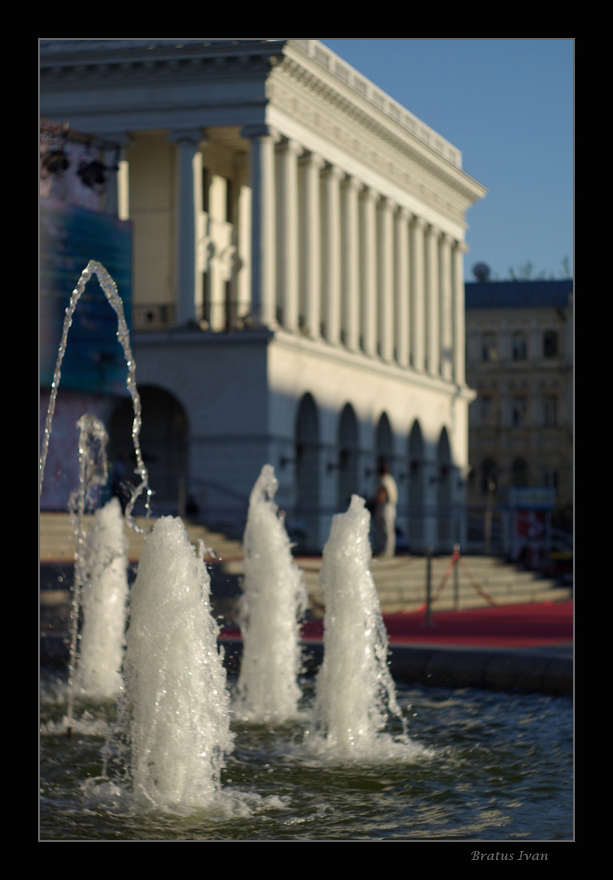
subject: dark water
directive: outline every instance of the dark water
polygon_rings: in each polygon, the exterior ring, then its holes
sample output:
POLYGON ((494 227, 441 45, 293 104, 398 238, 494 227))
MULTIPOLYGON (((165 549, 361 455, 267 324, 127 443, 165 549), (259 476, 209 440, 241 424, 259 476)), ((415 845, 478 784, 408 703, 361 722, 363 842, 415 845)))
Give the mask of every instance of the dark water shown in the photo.
MULTIPOLYGON (((219 803, 195 813, 171 815, 135 809, 127 790, 103 777, 102 752, 114 720, 115 706, 78 706, 79 719, 70 738, 63 727, 65 683, 50 676, 42 681, 40 753, 40 841, 419 841, 564 841, 573 840, 573 706, 571 698, 420 687, 397 687, 411 742, 426 748, 408 757, 348 764, 305 754, 304 743, 313 681, 304 680, 305 719, 273 730, 264 727, 234 723, 235 749, 226 762, 219 803)), ((400 732, 390 727, 390 736, 400 732)))

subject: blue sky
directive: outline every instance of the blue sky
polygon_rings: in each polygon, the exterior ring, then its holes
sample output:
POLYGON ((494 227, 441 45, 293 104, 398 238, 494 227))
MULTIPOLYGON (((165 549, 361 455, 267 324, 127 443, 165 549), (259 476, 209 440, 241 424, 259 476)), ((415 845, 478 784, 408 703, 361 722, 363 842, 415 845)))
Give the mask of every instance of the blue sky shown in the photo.
POLYGON ((466 280, 473 280, 472 267, 480 261, 489 264, 492 278, 504 280, 531 263, 534 276, 561 277, 565 258, 573 271, 574 210, 574 39, 477 39, 433 38, 377 39, 350 38, 346 39, 322 39, 323 43, 463 152, 463 170, 489 190, 485 198, 470 208, 467 215, 469 251, 465 260, 466 280))

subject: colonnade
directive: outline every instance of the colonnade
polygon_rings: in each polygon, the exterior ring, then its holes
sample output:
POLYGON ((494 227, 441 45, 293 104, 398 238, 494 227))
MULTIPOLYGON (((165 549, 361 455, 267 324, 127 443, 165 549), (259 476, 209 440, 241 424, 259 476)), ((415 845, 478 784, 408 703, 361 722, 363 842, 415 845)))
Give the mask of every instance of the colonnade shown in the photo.
MULTIPOLYGON (((239 245, 249 260, 237 260, 238 271, 249 274, 251 324, 294 332, 461 385, 465 382, 463 242, 326 159, 267 126, 243 128, 240 135, 249 141, 249 181, 250 243, 239 245)), ((179 325, 197 318, 197 303, 201 296, 203 267, 198 250, 198 218, 202 211, 201 190, 203 131, 197 129, 171 132, 167 138, 177 149, 176 288, 176 320, 179 325)), ((239 217, 241 231, 249 226, 239 217)))
POLYGON ((251 267, 252 315, 257 324, 282 328, 409 368, 464 384, 464 318, 463 243, 314 152, 268 127, 243 129, 242 134, 250 140, 252 205, 251 267))

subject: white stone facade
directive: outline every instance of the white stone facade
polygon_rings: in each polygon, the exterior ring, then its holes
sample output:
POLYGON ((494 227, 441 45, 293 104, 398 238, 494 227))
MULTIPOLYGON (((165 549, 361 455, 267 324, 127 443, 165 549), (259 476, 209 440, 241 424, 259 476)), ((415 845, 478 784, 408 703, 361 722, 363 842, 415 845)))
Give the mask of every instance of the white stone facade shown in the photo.
POLYGON ((183 481, 208 518, 237 516, 263 463, 273 464, 280 482, 277 502, 306 527, 305 546, 322 549, 333 513, 346 507, 350 493, 371 494, 377 457, 386 457, 400 485, 399 524, 415 551, 431 546, 444 551, 462 537, 468 453, 468 406, 473 396, 465 381, 463 254, 468 207, 486 191, 461 169, 461 153, 316 40, 149 41, 127 40, 45 41, 41 44, 41 115, 125 144, 114 200, 120 216, 134 223, 133 329, 138 384, 168 392, 186 417, 187 448, 183 481))

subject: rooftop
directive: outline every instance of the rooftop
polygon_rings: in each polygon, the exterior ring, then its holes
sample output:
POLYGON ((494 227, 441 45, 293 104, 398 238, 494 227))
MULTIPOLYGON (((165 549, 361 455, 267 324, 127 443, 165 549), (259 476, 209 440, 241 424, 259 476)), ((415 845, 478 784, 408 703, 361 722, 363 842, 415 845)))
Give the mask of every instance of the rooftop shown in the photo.
POLYGON ((563 308, 568 306, 569 297, 573 291, 574 285, 573 278, 558 280, 511 281, 487 281, 465 282, 465 299, 466 309, 497 308, 537 308, 542 307, 563 308))

